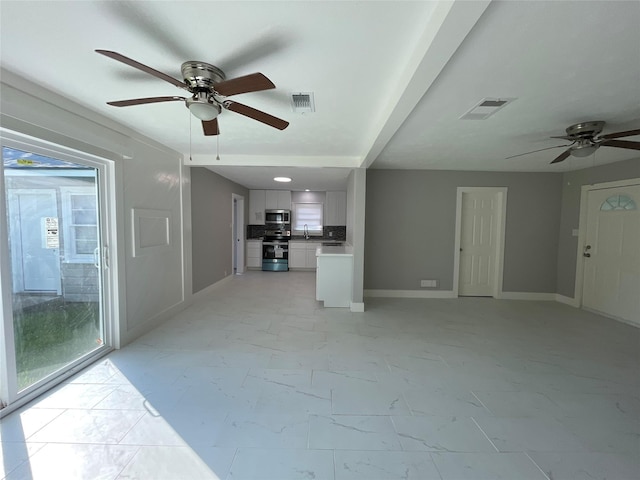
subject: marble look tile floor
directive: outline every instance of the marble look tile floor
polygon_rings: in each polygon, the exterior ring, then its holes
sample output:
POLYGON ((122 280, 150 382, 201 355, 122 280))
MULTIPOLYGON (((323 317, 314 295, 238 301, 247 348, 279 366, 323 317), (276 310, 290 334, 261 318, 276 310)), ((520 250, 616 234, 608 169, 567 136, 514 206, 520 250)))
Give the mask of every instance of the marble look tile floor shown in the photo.
POLYGON ((251 272, 234 278, 172 319, 121 350, 117 350, 46 395, 0 421, 0 477, 8 479, 331 480, 592 479, 631 480, 640 478, 640 329, 554 302, 501 301, 487 298, 433 299, 368 299, 366 313, 356 314, 343 309, 324 309, 314 300, 314 274, 251 272))

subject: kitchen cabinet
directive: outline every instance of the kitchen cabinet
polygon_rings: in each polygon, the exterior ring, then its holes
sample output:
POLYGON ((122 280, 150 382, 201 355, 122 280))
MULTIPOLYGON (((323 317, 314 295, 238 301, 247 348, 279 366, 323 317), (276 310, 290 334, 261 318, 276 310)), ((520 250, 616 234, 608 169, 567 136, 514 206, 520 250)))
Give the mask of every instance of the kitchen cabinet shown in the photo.
POLYGON ((323 222, 325 226, 346 226, 346 192, 342 191, 327 191, 326 196, 324 212, 325 217, 323 222))
POLYGON ((246 254, 247 262, 247 268, 262 268, 262 240, 249 240, 246 242, 247 248, 247 256, 246 254))
POLYGON ((265 194, 265 190, 250 190, 249 201, 249 218, 247 223, 251 225, 264 225, 264 214, 266 198, 265 194))
POLYGON ((317 249, 321 244, 320 242, 300 241, 289 241, 289 268, 310 269, 316 269, 316 258, 315 254, 317 249))
POLYGON ((353 267, 353 255, 351 247, 322 247, 318 249, 316 277, 316 300, 324 302, 324 307, 350 307, 352 299, 353 267))
POLYGON ((265 209, 278 209, 291 210, 291 191, 275 190, 266 190, 265 195, 265 209))

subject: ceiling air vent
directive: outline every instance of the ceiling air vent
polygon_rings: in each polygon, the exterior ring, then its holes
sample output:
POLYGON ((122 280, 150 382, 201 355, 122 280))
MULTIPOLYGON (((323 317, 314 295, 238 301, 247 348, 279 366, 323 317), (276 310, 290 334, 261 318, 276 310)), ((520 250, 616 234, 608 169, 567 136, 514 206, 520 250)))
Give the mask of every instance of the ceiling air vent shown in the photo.
POLYGON ((515 100, 515 98, 485 98, 459 118, 469 120, 483 120, 489 117, 508 104, 515 100))
POLYGON ((291 96, 293 111, 297 113, 306 113, 315 112, 314 96, 312 92, 294 92, 291 96))

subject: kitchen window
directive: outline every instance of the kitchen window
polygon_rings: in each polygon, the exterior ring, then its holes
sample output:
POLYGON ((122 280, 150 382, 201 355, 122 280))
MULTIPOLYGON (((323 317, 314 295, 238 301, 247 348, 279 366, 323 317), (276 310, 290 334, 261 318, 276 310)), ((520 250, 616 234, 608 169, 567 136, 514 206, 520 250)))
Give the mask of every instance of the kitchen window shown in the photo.
POLYGON ((316 236, 323 236, 323 203, 293 203, 292 205, 293 215, 292 234, 299 235, 304 234, 306 224, 309 235, 316 236))

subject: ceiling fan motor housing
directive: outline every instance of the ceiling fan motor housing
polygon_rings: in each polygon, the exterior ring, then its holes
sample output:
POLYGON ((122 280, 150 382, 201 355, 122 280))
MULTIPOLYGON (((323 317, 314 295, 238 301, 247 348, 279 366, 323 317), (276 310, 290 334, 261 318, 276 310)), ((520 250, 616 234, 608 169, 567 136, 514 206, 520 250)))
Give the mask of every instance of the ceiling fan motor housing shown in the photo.
POLYGON ((601 133, 605 124, 605 121, 590 121, 576 124, 571 126, 566 129, 567 136, 576 138, 592 138, 597 135, 601 133))
POLYGON ((182 75, 187 86, 195 90, 201 90, 199 89, 210 91, 213 89, 214 84, 219 83, 227 79, 222 70, 215 66, 204 62, 196 61, 187 61, 182 64, 181 69, 182 75))

